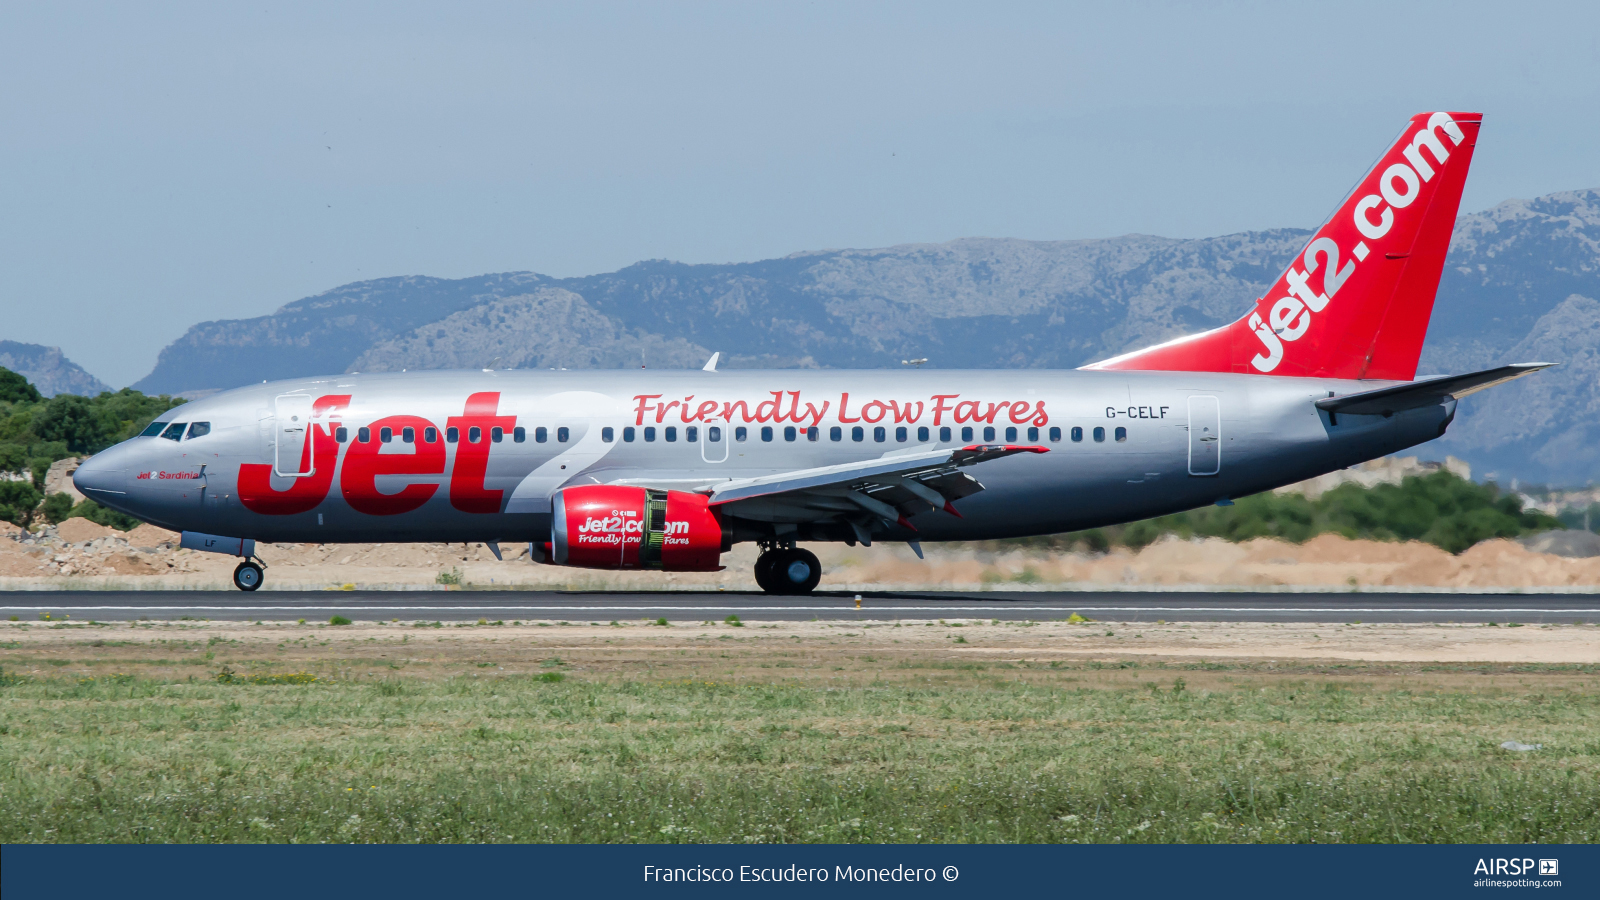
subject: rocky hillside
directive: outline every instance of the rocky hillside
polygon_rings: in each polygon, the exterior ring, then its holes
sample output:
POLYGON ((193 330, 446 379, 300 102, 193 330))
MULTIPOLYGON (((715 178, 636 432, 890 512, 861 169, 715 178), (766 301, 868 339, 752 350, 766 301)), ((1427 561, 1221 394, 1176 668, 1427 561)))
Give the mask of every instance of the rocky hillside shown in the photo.
POLYGON ((0 339, 0 366, 23 375, 30 382, 46 397, 64 393, 92 396, 112 389, 65 356, 59 348, 0 339))
MULTIPOLYGON (((409 277, 360 282, 289 304, 268 317, 203 323, 164 350, 154 371, 135 387, 170 394, 314 373, 483 366, 596 367, 697 365, 715 349, 730 367, 882 367, 915 355, 941 367, 1069 367, 1224 323, 1242 313, 1302 244, 1309 232, 1284 229, 1191 240, 1132 235, 1104 240, 1049 242, 980 238, 870 250, 819 251, 751 263, 701 266, 651 260, 611 273, 567 280, 516 272, 455 280, 409 277)), ((1578 484, 1600 476, 1600 431, 1594 413, 1599 402, 1600 189, 1508 202, 1459 220, 1423 360, 1423 373, 1470 370, 1514 359, 1547 358, 1567 365, 1469 401, 1442 450, 1502 476, 1578 484)))

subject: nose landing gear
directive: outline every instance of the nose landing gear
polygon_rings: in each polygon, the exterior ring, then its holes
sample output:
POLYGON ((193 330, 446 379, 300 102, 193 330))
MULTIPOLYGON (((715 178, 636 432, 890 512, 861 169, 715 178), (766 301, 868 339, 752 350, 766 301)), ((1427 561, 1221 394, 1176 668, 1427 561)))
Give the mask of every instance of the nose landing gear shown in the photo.
POLYGON ((810 551, 792 546, 781 546, 775 544, 767 547, 759 557, 754 567, 755 580, 765 593, 777 595, 803 595, 811 593, 819 583, 822 571, 819 559, 810 551))
POLYGON ((233 582, 238 589, 249 592, 257 590, 263 582, 264 578, 263 566, 252 560, 246 560, 238 564, 233 573, 233 582))

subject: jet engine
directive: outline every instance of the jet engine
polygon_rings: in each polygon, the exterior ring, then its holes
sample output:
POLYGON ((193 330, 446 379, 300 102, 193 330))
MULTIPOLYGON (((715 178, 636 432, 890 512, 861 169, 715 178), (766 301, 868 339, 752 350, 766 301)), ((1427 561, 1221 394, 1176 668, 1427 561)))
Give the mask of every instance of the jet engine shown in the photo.
POLYGON ((726 531, 718 514, 709 507, 709 498, 699 494, 629 486, 587 485, 564 488, 554 498, 550 560, 558 565, 611 569, 657 569, 669 571, 720 571, 719 556, 731 547, 731 534, 726 531))

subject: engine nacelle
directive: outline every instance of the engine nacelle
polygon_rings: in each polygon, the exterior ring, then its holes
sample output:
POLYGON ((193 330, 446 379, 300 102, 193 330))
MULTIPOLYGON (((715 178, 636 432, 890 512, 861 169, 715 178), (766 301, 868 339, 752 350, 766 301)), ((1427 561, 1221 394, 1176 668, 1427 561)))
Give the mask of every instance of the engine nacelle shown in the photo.
POLYGON ((552 562, 558 565, 610 569, 658 569, 670 571, 720 571, 719 556, 727 547, 723 525, 718 515, 709 507, 709 498, 698 494, 630 486, 588 485, 565 488, 554 497, 551 552, 552 562))

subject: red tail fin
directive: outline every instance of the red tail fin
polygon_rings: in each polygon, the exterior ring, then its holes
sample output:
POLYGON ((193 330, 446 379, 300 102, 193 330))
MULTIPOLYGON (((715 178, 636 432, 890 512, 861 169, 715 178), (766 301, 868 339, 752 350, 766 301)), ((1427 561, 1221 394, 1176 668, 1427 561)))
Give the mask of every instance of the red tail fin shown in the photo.
POLYGON ((1404 132, 1248 315, 1227 326, 1085 366, 1092 369, 1228 372, 1298 376, 1411 380, 1415 372, 1481 120, 1480 114, 1435 112, 1415 115, 1404 132))

